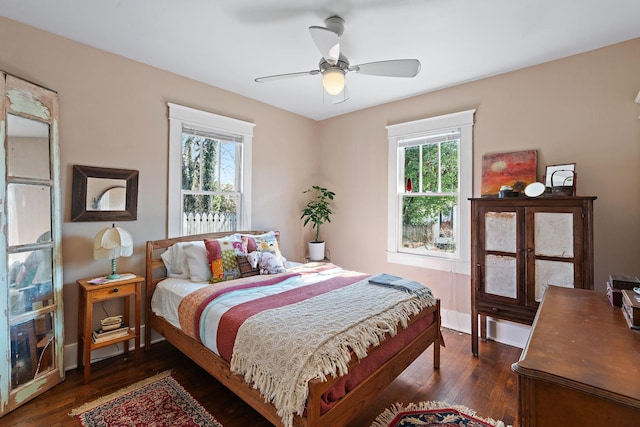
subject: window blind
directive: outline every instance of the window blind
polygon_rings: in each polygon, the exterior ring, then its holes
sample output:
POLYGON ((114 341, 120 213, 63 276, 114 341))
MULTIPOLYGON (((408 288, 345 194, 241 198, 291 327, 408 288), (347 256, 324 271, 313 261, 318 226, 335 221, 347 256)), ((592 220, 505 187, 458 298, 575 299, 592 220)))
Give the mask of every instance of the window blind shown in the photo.
POLYGON ((218 132, 192 128, 191 127, 183 126, 183 134, 188 134, 192 135, 220 141, 232 142, 241 143, 244 141, 242 136, 229 133, 222 133, 218 132))
POLYGON ((436 134, 432 135, 425 135, 403 138, 398 141, 398 146, 403 147, 420 146, 420 145, 441 143, 449 141, 459 140, 461 135, 460 129, 456 129, 450 131, 436 134))

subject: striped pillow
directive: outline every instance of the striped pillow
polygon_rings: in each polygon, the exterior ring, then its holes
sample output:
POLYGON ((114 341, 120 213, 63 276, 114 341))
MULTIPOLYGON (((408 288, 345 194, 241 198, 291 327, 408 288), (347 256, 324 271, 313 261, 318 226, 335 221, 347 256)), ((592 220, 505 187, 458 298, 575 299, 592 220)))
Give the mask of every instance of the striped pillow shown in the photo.
POLYGON ((258 275, 260 274, 258 268, 252 268, 249 262, 245 256, 236 256, 237 263, 239 267, 240 273, 240 277, 248 277, 258 275))

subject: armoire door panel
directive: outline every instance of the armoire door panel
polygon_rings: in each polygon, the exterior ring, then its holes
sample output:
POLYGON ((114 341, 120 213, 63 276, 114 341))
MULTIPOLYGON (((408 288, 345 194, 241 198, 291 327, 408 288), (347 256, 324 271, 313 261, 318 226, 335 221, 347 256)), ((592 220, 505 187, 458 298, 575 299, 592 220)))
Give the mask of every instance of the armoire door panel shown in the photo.
POLYGON ((534 301, 537 303, 541 302, 544 294, 549 285, 572 288, 574 287, 575 265, 571 262, 540 260, 539 259, 535 261, 535 288, 534 301))
POLYGON ((570 212, 568 213, 544 212, 534 212, 534 230, 535 256, 544 256, 566 258, 574 258, 574 228, 573 224, 574 214, 570 212))
POLYGON ((484 213, 485 225, 485 250, 490 251, 516 253, 517 249, 517 216, 516 212, 500 212, 488 211, 484 213))
POLYGON ((484 292, 489 297, 493 295, 514 299, 518 298, 517 289, 518 291, 517 259, 513 257, 494 255, 488 255, 485 257, 484 292))

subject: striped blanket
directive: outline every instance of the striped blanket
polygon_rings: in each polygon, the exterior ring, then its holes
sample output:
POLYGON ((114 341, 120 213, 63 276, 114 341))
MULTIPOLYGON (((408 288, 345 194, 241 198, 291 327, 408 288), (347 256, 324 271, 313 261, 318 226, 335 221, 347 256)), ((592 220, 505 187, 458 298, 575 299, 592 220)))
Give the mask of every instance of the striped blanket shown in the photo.
POLYGON ((359 358, 366 357, 368 348, 379 345, 385 334, 395 335, 400 326, 406 327, 410 316, 417 313, 424 307, 435 304, 435 298, 420 298, 391 288, 373 285, 368 282, 368 275, 340 270, 327 274, 293 270, 292 271, 234 284, 215 285, 187 296, 180 306, 180 319, 183 330, 209 347, 212 341, 216 351, 230 363, 232 372, 243 375, 246 381, 261 391, 265 399, 273 403, 285 426, 291 426, 294 414, 302 414, 308 393, 308 381, 314 378, 325 379, 329 376, 341 376, 347 373, 352 350, 359 358), (206 330, 210 324, 217 325, 215 333, 206 330), (221 310, 216 304, 224 306, 221 310))

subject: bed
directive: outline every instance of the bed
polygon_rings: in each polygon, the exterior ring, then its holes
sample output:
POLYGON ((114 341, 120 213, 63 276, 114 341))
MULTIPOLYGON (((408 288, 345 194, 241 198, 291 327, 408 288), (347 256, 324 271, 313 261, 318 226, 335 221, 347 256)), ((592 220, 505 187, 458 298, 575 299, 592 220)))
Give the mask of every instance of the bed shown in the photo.
MULTIPOLYGON (((278 246, 279 234, 265 231, 246 231, 234 233, 213 233, 150 241, 146 244, 146 306, 145 351, 151 350, 151 333, 153 329, 276 426, 316 427, 325 426, 343 426, 433 343, 434 368, 440 368, 440 301, 432 297, 428 304, 422 298, 406 297, 408 293, 368 283, 368 276, 345 271, 329 263, 309 263, 288 268, 285 272, 269 275, 249 274, 216 283, 212 286, 200 282, 197 273, 195 282, 188 277, 176 277, 174 269, 167 261, 170 251, 177 252, 178 247, 193 249, 204 241, 211 256, 210 244, 221 245, 241 234, 244 245, 240 251, 262 250, 272 251, 281 257, 278 246), (253 365, 250 357, 240 357, 243 345, 249 353, 257 336, 275 335, 279 339, 289 334, 270 334, 254 328, 254 320, 263 316, 273 316, 292 307, 313 307, 310 311, 324 309, 322 304, 336 305, 329 300, 321 304, 311 298, 274 310, 264 305, 266 300, 280 305, 301 288, 317 297, 344 299, 352 292, 364 292, 372 298, 358 298, 357 306, 375 305, 378 300, 390 305, 397 298, 404 314, 382 311, 370 320, 383 326, 365 340, 366 345, 347 341, 347 354, 342 355, 343 362, 332 361, 333 366, 306 379, 302 376, 304 383, 302 409, 283 409, 281 394, 264 388, 274 388, 271 382, 266 386, 259 381, 266 375, 253 365), (232 309, 206 308, 202 301, 241 299, 241 303, 232 309), (217 317, 218 329, 215 333, 207 331, 200 320, 212 316, 220 309, 226 314, 217 317), (176 302, 170 303, 173 293, 180 294, 180 313, 171 315, 166 306, 178 307, 176 302), (229 312, 237 313, 247 311, 245 320, 240 321, 227 319, 229 312), (186 320, 184 312, 198 312, 198 321, 186 320), (276 241, 266 244, 262 236, 276 236, 276 241), (262 299, 252 295, 261 292, 272 293, 262 299), (259 312, 248 308, 252 303, 261 307, 259 312), (381 299, 379 292, 392 292, 381 299), (202 294, 199 298, 190 300, 195 294, 202 294), (209 342, 219 340, 212 348, 209 342), (390 319, 397 324, 389 327, 390 319), (220 290, 225 289, 224 299, 220 290), (232 338, 227 337, 232 330, 232 338)), ((336 333, 335 337, 322 339, 323 343, 336 341, 344 354, 345 337, 336 333)), ((262 355, 277 352, 281 345, 264 342, 259 343, 267 349, 262 355)), ((280 318, 265 317, 270 324, 281 328, 280 318)), ((307 325, 314 324, 312 320, 293 322, 287 322, 307 325)), ((354 317, 357 309, 344 310, 354 317)), ((298 320, 307 315, 293 312, 298 320)), ((358 322, 354 327, 359 328, 366 322, 358 322)), ((304 337, 304 343, 316 337, 304 337)))

